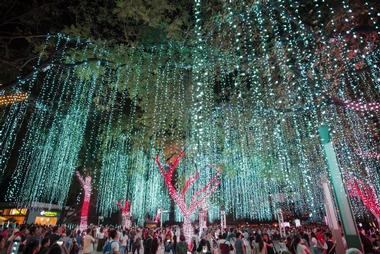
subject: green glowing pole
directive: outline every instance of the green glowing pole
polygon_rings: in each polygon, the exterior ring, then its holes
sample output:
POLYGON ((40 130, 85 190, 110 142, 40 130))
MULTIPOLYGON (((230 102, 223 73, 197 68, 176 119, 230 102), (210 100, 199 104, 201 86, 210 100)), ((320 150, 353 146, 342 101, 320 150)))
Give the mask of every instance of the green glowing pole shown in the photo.
POLYGON ((362 246, 360 238, 358 233, 349 201, 343 184, 343 180, 334 149, 333 145, 330 138, 330 134, 327 126, 322 125, 319 129, 319 133, 322 145, 324 151, 328 166, 328 170, 331 182, 335 196, 335 200, 342 223, 343 228, 348 248, 357 248, 362 250, 362 246))
POLYGON ((325 202, 325 207, 328 224, 331 231, 336 242, 336 249, 337 253, 345 253, 344 246, 341 235, 341 229, 339 225, 337 215, 335 209, 332 195, 330 187, 329 182, 326 178, 322 181, 322 185, 324 196, 325 202))

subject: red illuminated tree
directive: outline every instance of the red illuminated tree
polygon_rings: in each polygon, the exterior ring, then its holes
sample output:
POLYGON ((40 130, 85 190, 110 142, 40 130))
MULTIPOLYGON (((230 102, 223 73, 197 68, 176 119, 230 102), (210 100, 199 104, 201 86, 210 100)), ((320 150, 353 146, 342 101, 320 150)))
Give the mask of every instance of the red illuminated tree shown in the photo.
POLYGON ((86 176, 84 179, 77 170, 76 175, 84 191, 84 198, 81 210, 80 219, 80 230, 83 231, 87 229, 87 222, 89 210, 90 200, 92 188, 91 182, 92 180, 91 176, 86 176))
POLYGON ((181 151, 180 153, 173 157, 173 159, 168 163, 169 169, 165 170, 160 161, 159 155, 157 155, 155 160, 158 166, 159 171, 164 178, 165 184, 169 192, 170 197, 172 198, 179 208, 184 218, 183 228, 186 239, 189 245, 191 242, 191 238, 193 233, 193 229, 191 223, 190 216, 195 212, 197 208, 201 206, 213 192, 215 192, 220 184, 220 174, 219 170, 216 170, 216 174, 212 177, 206 185, 192 195, 190 199, 189 206, 186 202, 186 194, 189 189, 199 178, 199 172, 197 172, 186 180, 185 184, 181 191, 178 191, 174 185, 172 180, 174 172, 178 167, 181 160, 185 155, 185 151, 181 151))
POLYGON ((122 224, 125 228, 129 228, 131 227, 130 214, 130 210, 131 206, 129 200, 126 200, 124 205, 123 207, 120 201, 117 202, 117 205, 122 215, 122 224))
POLYGON ((347 186, 348 192, 350 196, 354 196, 360 198, 360 199, 364 205, 374 216, 377 220, 379 226, 380 228, 380 203, 376 193, 376 191, 373 186, 367 183, 364 183, 362 180, 352 177, 346 182, 347 186))
POLYGON ((332 102, 337 105, 342 106, 344 107, 352 110, 364 112, 369 111, 379 111, 380 109, 380 103, 378 102, 374 102, 366 103, 358 101, 350 101, 346 100, 344 101, 336 97, 332 97, 332 102))

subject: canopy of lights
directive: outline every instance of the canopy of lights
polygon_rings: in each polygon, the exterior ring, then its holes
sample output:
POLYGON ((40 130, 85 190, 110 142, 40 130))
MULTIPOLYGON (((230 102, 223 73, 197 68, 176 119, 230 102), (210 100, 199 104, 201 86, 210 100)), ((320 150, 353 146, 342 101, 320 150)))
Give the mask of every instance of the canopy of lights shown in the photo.
MULTIPOLYGON (((203 15, 202 0, 194 0, 194 41, 134 47, 94 42, 59 34, 48 36, 39 62, 30 75, 19 79, 16 85, 0 93, 0 174, 10 170, 12 174, 6 196, 7 200, 26 205, 36 201, 65 205, 72 185, 79 185, 74 173, 92 177, 92 198, 96 199, 96 210, 105 217, 118 210, 117 201, 130 200, 132 216, 142 223, 147 213, 154 217, 158 209, 170 210, 170 197, 163 178, 154 160, 158 153, 163 163, 182 151, 186 154, 173 177, 176 188, 182 188, 189 177, 198 171, 199 177, 188 194, 194 194, 220 172, 220 184, 205 204, 211 220, 218 219, 221 206, 235 219, 270 220, 278 208, 318 221, 323 215, 323 202, 320 180, 328 174, 318 134, 318 127, 326 123, 330 128, 340 168, 347 182, 355 180, 356 194, 370 186, 374 197, 380 195, 378 116, 380 109, 380 52, 378 15, 369 1, 364 0, 361 12, 369 29, 361 31, 349 0, 340 0, 332 5, 324 0, 311 1, 315 23, 311 30, 300 15, 301 1, 286 0, 266 1, 225 1, 218 15, 211 17, 203 15), (337 19, 334 14, 339 8, 345 14, 337 19), (204 26, 206 19, 214 21, 212 28, 204 26), (55 52, 53 57, 46 60, 44 56, 51 51, 55 52)), ((365 202, 353 194, 351 199, 356 217, 366 218, 372 215, 365 202)), ((176 221, 183 220, 179 209, 175 206, 176 221)), ((378 198, 374 198, 372 205, 378 204, 378 198)), ((77 192, 78 203, 82 198, 77 192)))

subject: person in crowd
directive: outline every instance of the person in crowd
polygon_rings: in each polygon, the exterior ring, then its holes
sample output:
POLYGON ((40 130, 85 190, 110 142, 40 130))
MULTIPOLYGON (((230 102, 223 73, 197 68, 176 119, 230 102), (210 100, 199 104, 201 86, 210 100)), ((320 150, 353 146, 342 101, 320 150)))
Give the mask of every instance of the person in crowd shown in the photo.
POLYGON ((119 237, 118 232, 114 229, 113 229, 109 231, 109 237, 111 241, 111 254, 120 254, 120 250, 119 237))
POLYGON ((50 238, 46 237, 41 241, 41 246, 40 250, 38 254, 46 254, 49 249, 50 245, 50 238))
POLYGON ((317 245, 321 252, 322 253, 326 252, 327 248, 327 244, 325 239, 324 232, 322 228, 318 228, 316 233, 317 245))
POLYGON ((5 254, 7 253, 6 242, 6 237, 2 234, 0 234, 0 254, 5 254))
POLYGON ((176 254, 187 254, 187 249, 188 249, 185 237, 184 235, 180 235, 180 241, 177 243, 176 248, 176 254))
POLYGON ((167 233, 166 238, 164 242, 164 253, 167 254, 171 254, 172 246, 173 245, 172 241, 170 237, 170 234, 168 234, 167 233))
POLYGON ((267 253, 270 254, 275 254, 274 245, 271 239, 270 238, 268 233, 264 233, 263 236, 263 240, 265 243, 267 247, 267 253))
POLYGON ((366 232, 365 230, 361 230, 360 233, 360 237, 364 250, 365 253, 373 253, 373 248, 372 243, 368 237, 367 238, 366 232))
POLYGON ((31 241, 34 240, 41 241, 41 239, 39 235, 39 231, 35 225, 31 225, 28 229, 29 233, 27 234, 25 238, 26 238, 26 244, 31 241))
POLYGON ((363 254, 359 249, 355 248, 350 248, 346 250, 346 254, 363 254))
POLYGON ((94 246, 95 240, 92 236, 91 234, 91 230, 89 227, 86 231, 86 235, 83 238, 83 254, 89 254, 93 252, 94 250, 94 246))
POLYGON ((63 242, 63 244, 67 250, 70 250, 72 246, 72 238, 70 236, 71 231, 69 229, 65 229, 62 233, 61 239, 63 242))
POLYGON ((226 234, 222 234, 217 238, 219 238, 218 243, 217 241, 218 245, 219 253, 222 254, 229 254, 233 249, 233 247, 230 242, 226 240, 227 235, 226 234))
POLYGON ((104 228, 102 227, 100 227, 99 231, 96 236, 97 242, 98 243, 97 246, 97 252, 101 252, 103 249, 105 243, 106 237, 105 239, 104 228))
POLYGON ((204 234, 203 234, 199 243, 197 247, 197 252, 200 253, 207 254, 211 254, 211 247, 210 242, 206 239, 206 235, 204 234))
POLYGON ((52 233, 50 235, 50 241, 52 245, 58 241, 61 237, 58 232, 59 227, 58 226, 54 226, 52 230, 52 233))
POLYGON ((312 254, 322 254, 322 250, 323 249, 319 248, 318 241, 314 232, 313 233, 312 231, 311 236, 309 243, 312 254))
POLYGON ((132 245, 132 254, 136 254, 134 253, 137 252, 137 254, 140 254, 141 242, 141 238, 139 234, 137 234, 136 233, 135 238, 132 245))
POLYGON ((237 233, 236 234, 236 239, 234 244, 235 248, 234 246, 235 252, 237 254, 246 254, 246 250, 243 240, 242 241, 243 235, 239 232, 237 233))
POLYGON ((75 234, 75 239, 77 244, 81 249, 82 245, 82 241, 81 232, 82 231, 78 230, 77 231, 75 234))
POLYGON ((173 254, 176 254, 176 250, 177 240, 177 235, 175 234, 173 234, 173 239, 172 250, 171 250, 173 254))
POLYGON ((335 254, 336 244, 333 239, 332 233, 328 232, 324 235, 326 235, 326 239, 327 249, 326 254, 335 254))
POLYGON ((245 232, 244 235, 243 240, 246 251, 246 254, 252 254, 252 249, 251 245, 250 236, 248 232, 245 232))
POLYGON ((67 254, 69 253, 65 247, 63 246, 65 245, 60 244, 60 242, 58 241, 52 245, 51 246, 47 252, 47 254, 67 254))
POLYGON ((296 236, 293 241, 293 253, 298 254, 311 254, 311 252, 308 247, 307 247, 305 243, 304 244, 299 236, 296 236))
POLYGON ((39 239, 31 239, 26 245, 22 253, 25 254, 38 254, 40 250, 40 246, 41 247, 39 239))
POLYGON ((80 250, 80 248, 75 238, 72 240, 72 244, 73 243, 71 248, 69 252, 71 254, 78 254, 80 250))
POLYGON ((153 235, 153 237, 151 249, 151 254, 156 254, 159 247, 159 241, 158 234, 155 232, 153 235))
POLYGON ((293 250, 292 249, 293 240, 291 236, 287 236, 285 242, 286 249, 289 251, 293 250))
POLYGON ((152 248, 153 240, 151 231, 149 231, 146 236, 144 240, 143 241, 144 254, 151 254, 152 250, 152 248))
POLYGON ((129 238, 128 252, 131 252, 133 248, 133 245, 135 238, 136 233, 134 229, 132 229, 131 231, 130 229, 129 238))
POLYGON ((266 254, 268 253, 267 248, 267 246, 261 235, 262 234, 256 234, 255 242, 254 247, 254 253, 257 254, 266 254))
POLYGON ((119 242, 120 240, 120 252, 121 254, 125 254, 127 249, 128 237, 127 232, 124 230, 123 230, 120 237, 119 242))

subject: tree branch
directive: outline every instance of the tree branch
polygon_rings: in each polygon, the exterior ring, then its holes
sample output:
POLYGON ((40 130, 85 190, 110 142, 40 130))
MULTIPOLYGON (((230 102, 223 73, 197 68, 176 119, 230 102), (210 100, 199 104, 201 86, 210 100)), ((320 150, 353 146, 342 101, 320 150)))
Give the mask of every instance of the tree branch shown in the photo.
POLYGON ((0 39, 6 39, 10 40, 17 39, 21 39, 38 38, 45 38, 49 35, 44 34, 46 35, 14 35, 4 36, 0 36, 0 39))
POLYGON ((13 17, 6 20, 0 24, 0 26, 8 25, 9 24, 17 20, 19 20, 30 15, 36 11, 46 8, 46 7, 51 5, 52 6, 59 4, 57 3, 45 3, 47 4, 43 4, 24 13, 18 16, 13 17))

